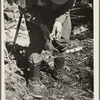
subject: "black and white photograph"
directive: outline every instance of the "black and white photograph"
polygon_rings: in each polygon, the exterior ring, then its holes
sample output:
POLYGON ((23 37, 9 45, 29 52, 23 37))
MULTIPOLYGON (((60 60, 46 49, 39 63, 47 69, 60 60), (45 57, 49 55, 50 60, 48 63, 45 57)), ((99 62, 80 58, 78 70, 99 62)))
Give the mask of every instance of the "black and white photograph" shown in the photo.
POLYGON ((3 75, 2 76, 3 81, 2 82, 2 89, 4 96, 1 100, 95 100, 94 92, 95 88, 94 79, 94 73, 98 72, 98 70, 95 72, 94 70, 97 66, 93 63, 97 61, 94 56, 95 39, 94 38, 96 34, 95 27, 94 21, 96 21, 96 16, 94 19, 95 6, 95 1, 91 0, 2 0, 2 16, 1 20, 3 24, 2 29, 3 30, 2 35, 2 53, 3 51, 2 64, 3 62, 2 71, 3 75))

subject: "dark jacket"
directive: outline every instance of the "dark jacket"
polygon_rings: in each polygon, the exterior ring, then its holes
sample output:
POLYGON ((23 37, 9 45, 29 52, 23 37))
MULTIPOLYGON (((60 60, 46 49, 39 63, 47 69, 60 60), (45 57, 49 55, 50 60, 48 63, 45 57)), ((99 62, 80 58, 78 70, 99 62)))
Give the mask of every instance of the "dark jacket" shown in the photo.
MULTIPOLYGON (((24 0, 26 1, 22 3, 18 2, 20 3, 18 5, 22 8, 27 9, 27 12, 25 13, 29 13, 32 14, 32 20, 35 25, 40 26, 41 23, 44 23, 45 19, 45 18, 50 17, 50 15, 54 14, 54 12, 57 18, 54 19, 58 21, 60 21, 63 25, 63 23, 66 18, 68 14, 69 9, 71 9, 75 0, 64 0, 67 1, 63 4, 58 4, 54 3, 50 0, 41 0, 43 4, 42 6, 39 5, 37 1, 39 0, 24 0)), ((25 1, 23 0, 18 0, 21 1, 25 1)))

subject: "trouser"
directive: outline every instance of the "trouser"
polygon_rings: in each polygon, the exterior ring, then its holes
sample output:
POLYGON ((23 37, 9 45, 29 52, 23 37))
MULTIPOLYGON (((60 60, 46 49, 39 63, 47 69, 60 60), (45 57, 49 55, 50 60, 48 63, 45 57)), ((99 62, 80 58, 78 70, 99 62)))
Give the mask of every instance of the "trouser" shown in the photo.
MULTIPOLYGON (((40 56, 39 55, 43 49, 46 41, 44 40, 43 35, 39 27, 38 27, 31 23, 27 21, 26 20, 26 25, 28 30, 29 30, 30 44, 29 43, 28 54, 27 52, 28 56, 28 59, 30 63, 33 63, 34 61, 38 62, 36 61, 41 60, 39 58, 40 56)), ((61 43, 65 43, 66 42, 67 43, 70 37, 71 29, 71 23, 70 16, 69 14, 67 20, 66 18, 63 24, 62 34, 61 39, 57 40, 61 43)), ((50 29, 48 25, 47 24, 48 28, 49 29, 50 29)))
MULTIPOLYGON (((39 72, 39 68, 40 70, 39 66, 38 66, 37 71, 34 69, 35 67, 36 68, 36 66, 34 67, 33 65, 36 64, 37 66, 37 63, 41 62, 42 59, 40 53, 41 55, 41 51, 45 48, 44 47, 46 40, 44 40, 43 35, 39 27, 38 27, 32 23, 28 21, 26 21, 26 25, 29 32, 30 42, 29 47, 27 53, 28 58, 28 62, 31 64, 33 68, 32 68, 34 72, 32 73, 37 73, 38 70, 39 72)), ((67 43, 69 39, 71 31, 71 24, 70 15, 68 15, 68 16, 65 20, 63 24, 62 35, 60 39, 57 41, 60 43, 67 43)), ((46 24, 46 21, 45 23, 50 31, 51 33, 53 25, 55 20, 53 20, 57 17, 55 15, 53 18, 53 14, 50 18, 50 15, 48 15, 49 19, 46 24)), ((38 75, 39 77, 39 74, 33 74, 33 77, 37 77, 36 76, 38 77, 37 79, 39 79, 38 75)))

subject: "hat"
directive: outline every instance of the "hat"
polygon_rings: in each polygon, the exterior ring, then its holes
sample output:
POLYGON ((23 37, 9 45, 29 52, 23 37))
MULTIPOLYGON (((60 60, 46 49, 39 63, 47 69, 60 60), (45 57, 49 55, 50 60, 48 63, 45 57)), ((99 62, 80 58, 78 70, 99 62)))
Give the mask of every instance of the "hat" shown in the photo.
POLYGON ((51 0, 53 3, 58 4, 64 4, 68 1, 70 0, 51 0))

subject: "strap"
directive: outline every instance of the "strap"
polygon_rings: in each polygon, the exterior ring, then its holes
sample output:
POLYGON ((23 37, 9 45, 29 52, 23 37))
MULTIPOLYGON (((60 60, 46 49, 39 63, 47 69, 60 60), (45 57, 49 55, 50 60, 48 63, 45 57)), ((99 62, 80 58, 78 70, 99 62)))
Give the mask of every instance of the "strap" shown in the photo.
POLYGON ((17 28, 14 40, 13 45, 15 45, 18 35, 19 30, 21 23, 22 18, 22 14, 21 13, 19 20, 17 27, 17 28))

